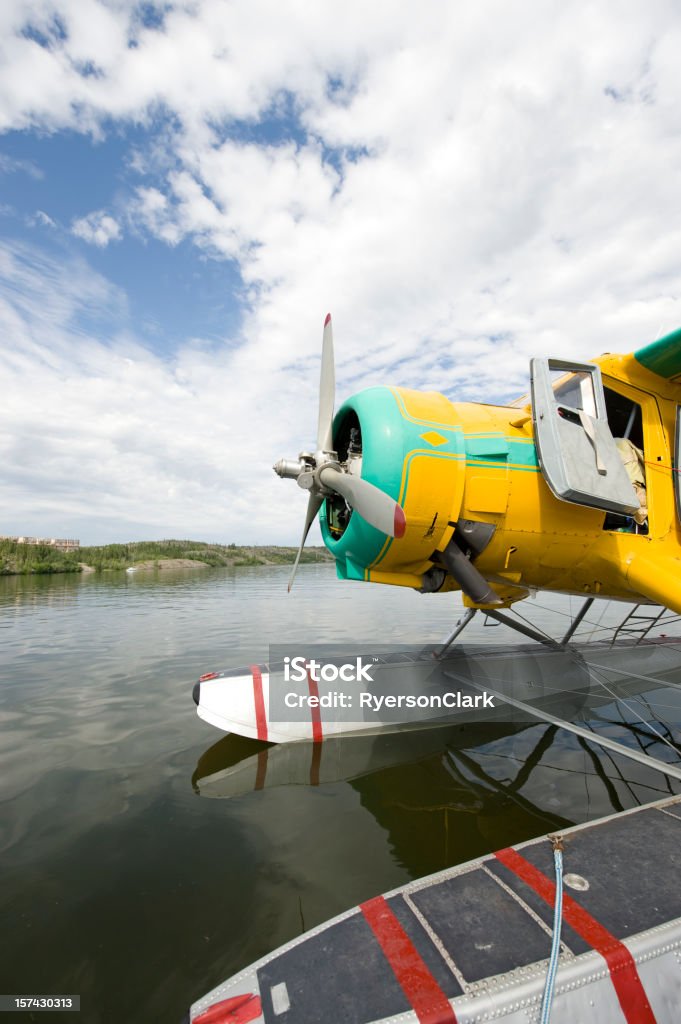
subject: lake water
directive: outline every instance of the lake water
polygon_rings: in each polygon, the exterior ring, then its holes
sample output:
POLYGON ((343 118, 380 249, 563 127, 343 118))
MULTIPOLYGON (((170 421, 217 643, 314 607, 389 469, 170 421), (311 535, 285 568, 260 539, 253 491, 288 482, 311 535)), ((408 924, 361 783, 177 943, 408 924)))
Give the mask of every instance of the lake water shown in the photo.
MULTIPOLYGON (((291 751, 221 734, 196 717, 191 688, 200 673, 267 660, 269 642, 325 639, 423 644, 443 639, 460 612, 459 598, 337 582, 332 565, 302 566, 292 595, 286 594, 288 567, 0 579, 0 914, 0 993, 81 994, 81 1014, 35 1014, 36 1021, 179 1022, 191 1002, 227 976, 301 932, 384 890, 505 845, 681 790, 662 775, 544 724, 441 731, 418 739, 353 740, 315 775, 312 746, 291 751)), ((681 735, 680 691, 663 692, 622 723, 609 721, 608 734, 666 758, 681 735), (657 740, 646 723, 664 717, 666 742, 657 740)), ((559 636, 577 602, 546 598, 523 605, 524 612, 559 636)), ((606 617, 620 619, 623 609, 594 608, 583 630, 596 639, 606 617)), ((476 619, 466 636, 499 643, 504 628, 489 630, 476 619)), ((31 1020, 26 1012, 2 1019, 31 1020)))

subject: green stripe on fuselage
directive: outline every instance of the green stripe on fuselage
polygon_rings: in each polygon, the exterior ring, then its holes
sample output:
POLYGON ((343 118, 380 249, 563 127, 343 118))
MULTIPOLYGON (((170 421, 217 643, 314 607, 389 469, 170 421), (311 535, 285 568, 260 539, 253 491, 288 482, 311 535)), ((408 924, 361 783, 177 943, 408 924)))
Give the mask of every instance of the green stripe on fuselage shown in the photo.
POLYGON ((507 448, 507 453, 492 454, 477 452, 480 435, 465 435, 464 440, 467 465, 483 468, 499 468, 505 465, 509 470, 537 472, 539 469, 535 446, 532 440, 522 441, 507 437, 499 438, 507 448))

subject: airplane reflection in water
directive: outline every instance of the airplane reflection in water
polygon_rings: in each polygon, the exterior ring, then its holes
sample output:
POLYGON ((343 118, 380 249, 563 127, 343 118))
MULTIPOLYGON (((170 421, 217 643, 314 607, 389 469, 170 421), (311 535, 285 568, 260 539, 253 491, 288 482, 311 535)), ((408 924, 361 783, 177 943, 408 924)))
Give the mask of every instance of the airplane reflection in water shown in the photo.
MULTIPOLYGON (((268 788, 287 786, 320 786, 347 781, 359 795, 363 806, 389 834, 397 858, 415 874, 419 874, 424 844, 437 853, 443 867, 538 834, 647 803, 681 790, 679 781, 549 723, 544 723, 507 706, 476 721, 373 735, 331 737, 323 742, 270 745, 232 735, 224 737, 199 758, 192 780, 196 792, 205 797, 234 798, 268 788)), ((533 706, 660 760, 681 766, 681 646, 658 642, 645 648, 592 646, 585 652, 565 652, 561 682, 569 681, 571 689, 544 694, 533 706)), ((529 685, 540 654, 529 651, 525 665, 529 685)))

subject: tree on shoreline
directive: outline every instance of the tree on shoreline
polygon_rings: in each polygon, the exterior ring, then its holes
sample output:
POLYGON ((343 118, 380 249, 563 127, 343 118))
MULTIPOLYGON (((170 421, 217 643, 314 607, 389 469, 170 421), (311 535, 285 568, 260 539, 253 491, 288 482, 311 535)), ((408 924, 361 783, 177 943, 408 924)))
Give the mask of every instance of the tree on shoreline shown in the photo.
MULTIPOLYGON (((235 567, 284 564, 293 564, 297 551, 296 547, 263 546, 239 546, 233 543, 226 545, 187 540, 147 541, 84 547, 71 552, 62 552, 51 546, 20 543, 10 540, 0 540, 0 575, 22 575, 81 572, 84 566, 97 571, 124 570, 137 564, 167 560, 185 560, 213 567, 235 567)), ((303 552, 302 562, 330 561, 332 557, 326 549, 312 547, 303 552)))

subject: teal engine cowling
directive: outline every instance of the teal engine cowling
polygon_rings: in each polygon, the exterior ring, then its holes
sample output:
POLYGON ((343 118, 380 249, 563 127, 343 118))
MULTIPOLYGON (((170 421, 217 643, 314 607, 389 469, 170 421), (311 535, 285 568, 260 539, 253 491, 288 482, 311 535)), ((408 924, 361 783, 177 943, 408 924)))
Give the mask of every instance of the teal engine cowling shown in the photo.
POLYGON ((326 497, 319 514, 324 543, 334 556, 339 578, 382 582, 421 587, 423 574, 431 567, 433 553, 444 548, 450 540, 459 511, 464 488, 465 456, 462 430, 456 425, 454 406, 442 394, 379 386, 360 392, 348 399, 335 416, 333 427, 333 446, 339 461, 350 474, 357 474, 389 495, 405 510, 406 528, 401 538, 389 537, 368 523, 337 494, 326 497))

